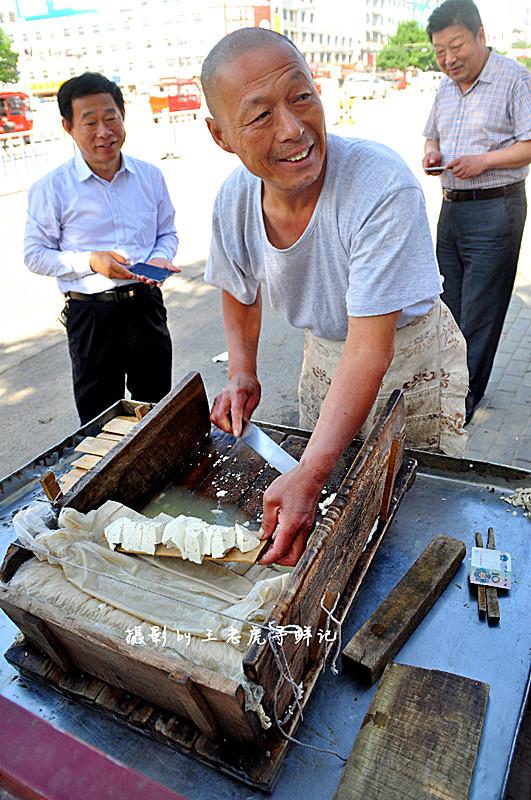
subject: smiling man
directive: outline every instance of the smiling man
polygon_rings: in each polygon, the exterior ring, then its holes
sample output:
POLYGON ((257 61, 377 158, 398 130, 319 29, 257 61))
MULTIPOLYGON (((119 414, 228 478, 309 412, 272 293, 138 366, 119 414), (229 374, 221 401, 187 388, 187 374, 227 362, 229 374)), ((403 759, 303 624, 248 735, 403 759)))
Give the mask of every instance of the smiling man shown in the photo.
POLYGON ((296 564, 312 529, 322 488, 341 454, 361 428, 373 420, 396 387, 405 391, 408 444, 461 455, 466 439, 462 429, 467 380, 463 339, 451 315, 438 298, 441 286, 420 186, 402 161, 392 150, 371 142, 326 135, 322 104, 305 60, 289 39, 269 31, 250 27, 230 34, 218 43, 204 62, 201 78, 211 117, 206 120, 213 139, 224 151, 237 154, 243 163, 223 184, 214 206, 212 243, 206 273, 207 282, 221 288, 229 358, 229 383, 212 405, 211 420, 225 431, 240 435, 243 419, 249 419, 261 399, 256 356, 261 323, 261 285, 267 286, 270 302, 292 325, 306 329, 305 355, 299 390, 301 425, 314 430, 298 466, 274 481, 265 493, 262 525, 265 537, 277 534, 262 563, 296 564))
POLYGON ((531 160, 531 73, 516 61, 507 58, 488 48, 479 12, 472 0, 447 0, 431 14, 427 28, 439 66, 447 77, 442 79, 424 134, 426 138, 423 168, 441 176, 443 199, 437 231, 437 255, 444 282, 443 299, 451 310, 467 341, 470 387, 466 402, 467 421, 471 420, 475 409, 485 392, 513 288, 526 214, 525 180, 531 160))
POLYGON ((173 207, 161 172, 154 166, 122 154, 121 149, 125 139, 123 98, 119 87, 98 73, 86 73, 63 83, 58 92, 58 102, 64 128, 77 145, 75 157, 34 184, 29 191, 24 253, 26 266, 35 273, 55 277, 66 300, 64 315, 71 357, 75 399, 81 422, 86 423, 125 395, 126 383, 133 399, 151 402, 159 401, 171 388, 171 343, 161 291, 153 282, 130 272, 126 265, 142 262, 179 272, 172 265, 177 246, 173 207))

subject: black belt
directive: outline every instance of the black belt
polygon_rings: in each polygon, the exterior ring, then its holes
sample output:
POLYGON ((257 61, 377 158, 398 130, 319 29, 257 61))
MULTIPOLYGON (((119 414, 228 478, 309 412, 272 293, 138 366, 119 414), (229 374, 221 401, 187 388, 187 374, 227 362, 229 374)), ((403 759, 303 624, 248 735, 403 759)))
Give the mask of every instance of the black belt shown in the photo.
POLYGON ((443 188, 442 190, 444 198, 449 201, 464 201, 483 200, 497 198, 515 193, 523 189, 526 181, 521 181, 513 184, 486 189, 464 190, 454 190, 443 188))
POLYGON ((156 287, 139 282, 118 287, 102 292, 91 294, 82 293, 73 291, 67 293, 67 297, 74 300, 89 302, 119 302, 131 300, 141 295, 149 293, 156 287))

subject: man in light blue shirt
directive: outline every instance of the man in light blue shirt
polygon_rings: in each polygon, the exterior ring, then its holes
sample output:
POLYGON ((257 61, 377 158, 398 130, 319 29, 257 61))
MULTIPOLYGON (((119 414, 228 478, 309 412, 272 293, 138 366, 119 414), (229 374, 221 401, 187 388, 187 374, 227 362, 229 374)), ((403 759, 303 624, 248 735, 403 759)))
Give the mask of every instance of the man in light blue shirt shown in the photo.
POLYGON ((161 172, 157 167, 122 154, 121 149, 125 139, 123 98, 119 87, 98 73, 85 73, 62 84, 57 96, 64 128, 78 146, 74 158, 42 178, 30 188, 24 248, 25 263, 32 272, 57 278, 59 290, 66 296, 65 316, 72 367, 75 399, 81 422, 86 423, 124 396, 126 385, 133 399, 155 403, 169 391, 171 384, 171 342, 160 288, 153 281, 129 271, 126 266, 141 262, 179 272, 172 264, 178 242, 174 222, 174 210, 161 172))

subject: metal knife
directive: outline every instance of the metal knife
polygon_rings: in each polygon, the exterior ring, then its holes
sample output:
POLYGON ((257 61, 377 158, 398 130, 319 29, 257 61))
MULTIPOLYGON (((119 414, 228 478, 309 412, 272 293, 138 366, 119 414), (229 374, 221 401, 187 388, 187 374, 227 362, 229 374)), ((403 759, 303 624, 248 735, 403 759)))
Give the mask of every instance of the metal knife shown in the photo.
POLYGON ((286 473, 298 465, 299 462, 283 449, 263 431, 253 423, 244 420, 242 430, 241 439, 254 450, 271 465, 282 474, 286 473))

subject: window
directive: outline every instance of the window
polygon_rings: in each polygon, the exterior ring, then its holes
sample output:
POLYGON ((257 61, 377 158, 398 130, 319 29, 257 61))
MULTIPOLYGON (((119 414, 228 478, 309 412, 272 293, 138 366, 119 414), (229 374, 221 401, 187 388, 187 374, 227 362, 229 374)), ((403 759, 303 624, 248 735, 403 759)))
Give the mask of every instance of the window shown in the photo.
POLYGON ((93 32, 97 34, 99 33, 99 27, 98 25, 94 25, 93 28, 93 32))
POLYGON ((116 44, 112 43, 114 44, 111 44, 111 52, 115 53, 117 50, 116 44))
POLYGON ((22 41, 26 42, 28 41, 28 37, 27 34, 24 33, 22 36, 22 41))
POLYGON ((84 35, 84 29, 83 27, 79 27, 78 30, 78 34, 80 35, 84 35))
POLYGON ((64 35, 65 37, 69 37, 70 34, 69 29, 64 29, 64 35))
POLYGON ((95 49, 96 49, 96 54, 102 54, 102 50, 101 46, 97 45, 95 49))
POLYGON ((70 75, 71 76, 75 76, 76 72, 76 70, 75 69, 71 67, 69 71, 70 75))
POLYGON ((35 36, 36 40, 41 40, 41 34, 40 32, 36 32, 35 36))

